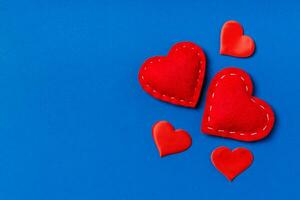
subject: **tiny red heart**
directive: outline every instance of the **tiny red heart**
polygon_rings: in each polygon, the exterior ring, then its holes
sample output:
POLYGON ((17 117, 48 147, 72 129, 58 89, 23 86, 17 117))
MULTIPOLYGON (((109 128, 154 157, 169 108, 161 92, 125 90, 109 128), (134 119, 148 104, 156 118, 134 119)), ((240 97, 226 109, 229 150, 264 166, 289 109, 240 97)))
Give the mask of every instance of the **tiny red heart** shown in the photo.
POLYGON ((232 152, 229 148, 225 147, 218 147, 212 152, 211 157, 211 161, 216 168, 230 181, 231 181, 237 176, 245 170, 252 164, 253 160, 253 156, 251 152, 248 149, 240 147, 235 149, 232 152))
POLYGON ((225 68, 218 73, 213 79, 210 85, 207 93, 206 102, 202 123, 202 131, 207 134, 244 141, 256 141, 268 136, 274 126, 275 117, 271 107, 265 102, 257 98, 252 96, 253 86, 250 76, 243 70, 236 68, 225 68))
POLYGON ((244 33, 242 25, 235 21, 227 21, 222 27, 220 43, 220 53, 224 55, 226 55, 238 57, 247 57, 251 56, 254 52, 255 48, 255 44, 252 38, 246 35, 244 35, 244 33))
POLYGON ((198 101, 205 73, 206 59, 204 53, 200 47, 191 42, 179 42, 172 47, 167 56, 158 56, 147 59, 139 71, 139 81, 143 89, 152 96, 160 100, 182 106, 191 107, 195 107, 198 101))
POLYGON ((190 147, 192 143, 192 139, 189 134, 185 131, 181 129, 175 130, 174 128, 169 122, 165 121, 159 121, 153 126, 152 133, 155 143, 159 151, 161 157, 166 156, 171 154, 175 154, 186 150, 190 147))

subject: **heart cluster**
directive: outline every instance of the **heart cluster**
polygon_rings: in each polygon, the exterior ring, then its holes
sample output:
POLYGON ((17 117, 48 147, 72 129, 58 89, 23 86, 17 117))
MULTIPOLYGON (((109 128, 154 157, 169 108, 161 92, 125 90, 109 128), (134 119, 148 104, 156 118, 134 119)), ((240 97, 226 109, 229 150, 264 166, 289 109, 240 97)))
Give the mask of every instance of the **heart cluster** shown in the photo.
MULTIPOLYGON (((274 114, 270 106, 262 100, 252 95, 253 91, 253 84, 251 78, 244 70, 234 67, 229 67, 222 70, 215 75, 210 84, 206 96, 206 100, 201 127, 202 132, 206 134, 248 142, 260 140, 268 136, 272 129, 275 119, 274 114)), ((205 75, 206 67, 206 57, 201 47, 191 42, 179 42, 172 47, 166 56, 157 56, 147 59, 142 66, 139 72, 139 81, 143 89, 154 98, 173 104, 186 107, 194 108, 199 100, 205 75)), ((255 43, 251 37, 244 35, 242 26, 237 21, 228 21, 223 26, 220 37, 220 54, 238 57, 249 57, 254 53, 255 43)), ((158 149, 161 157, 172 154, 181 152, 189 148, 192 144, 192 140, 189 134, 183 130, 175 130, 171 124, 165 121, 160 121, 153 126, 152 134, 158 149)), ((244 148, 238 148, 232 151, 225 147, 219 147, 212 152, 211 159, 214 166, 230 180, 239 174, 249 166, 253 160, 253 156, 250 151, 244 148)))

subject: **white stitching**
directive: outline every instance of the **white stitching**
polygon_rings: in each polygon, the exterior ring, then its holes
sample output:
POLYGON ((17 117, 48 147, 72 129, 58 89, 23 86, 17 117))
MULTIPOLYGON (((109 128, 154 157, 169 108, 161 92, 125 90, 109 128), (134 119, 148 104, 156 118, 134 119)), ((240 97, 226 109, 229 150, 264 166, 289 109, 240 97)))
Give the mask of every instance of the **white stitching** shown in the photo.
POLYGON ((266 124, 262 130, 264 131, 267 127, 267 126, 266 124))
POLYGON ((265 107, 261 105, 259 106, 263 109, 265 109, 265 107))
MULTIPOLYGON (((170 100, 177 101, 184 103, 193 104, 193 101, 187 101, 183 99, 181 99, 171 96, 171 97, 165 94, 162 94, 158 92, 158 91, 154 89, 147 83, 146 86, 147 87, 151 89, 153 93, 156 93, 160 95, 165 98, 170 98, 170 100)), ((196 82, 199 83, 199 78, 202 71, 202 67, 203 61, 201 60, 200 59, 199 63, 198 78, 197 76, 196 82)), ((198 57, 200 57, 201 54, 198 51, 198 50, 193 47, 191 47, 184 45, 182 46, 181 47, 184 48, 189 47, 189 48, 196 52, 198 57)), ((197 85, 194 90, 194 93, 192 98, 194 99, 196 95, 196 90, 198 89, 199 85, 197 85)), ((147 69, 147 66, 144 66, 144 71, 148 70, 147 69)), ((180 47, 178 47, 178 48, 175 49, 175 51, 178 51, 180 47)), ((143 76, 140 78, 144 81, 145 81, 143 76)), ((161 59, 158 59, 157 62, 161 62, 161 59)), ((153 64, 153 61, 148 62, 151 64, 153 64)))
MULTIPOLYGON (((226 133, 233 134, 238 133, 235 131, 228 131, 220 129, 215 129, 211 127, 207 127, 208 129, 226 133)), ((267 109, 264 106, 256 102, 257 101, 253 98, 251 98, 251 101, 257 104, 264 110, 267 109)), ((245 88, 248 93, 249 87, 246 85, 245 78, 240 75, 240 79, 245 83, 245 88)), ((210 105, 209 108, 208 121, 211 121, 211 119, 210 115, 209 115, 212 110, 212 105, 210 105)), ((265 124, 268 124, 270 119, 268 112, 266 115, 267 121, 267 123, 265 124)), ((251 136, 256 135, 259 133, 257 132, 252 132, 254 133, 250 133, 251 136)), ((221 80, 225 78, 227 75, 225 74, 220 77, 221 80)), ((262 129, 264 132, 267 127, 269 125, 266 125, 262 128, 262 129)), ((213 92, 211 96, 212 100, 215 96, 215 92, 213 92)), ((219 85, 219 81, 218 80, 214 87, 217 87, 219 85)), ((244 133, 240 133, 238 134, 242 136, 247 135, 244 133)), ((234 76, 238 74, 230 73, 229 75, 234 76)))

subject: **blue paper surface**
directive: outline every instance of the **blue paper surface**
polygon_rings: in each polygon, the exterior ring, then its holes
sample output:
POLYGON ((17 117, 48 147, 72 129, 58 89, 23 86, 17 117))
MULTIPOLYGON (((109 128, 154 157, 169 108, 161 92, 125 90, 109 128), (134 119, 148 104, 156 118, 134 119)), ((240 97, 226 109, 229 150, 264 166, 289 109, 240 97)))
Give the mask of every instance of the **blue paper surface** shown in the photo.
POLYGON ((35 0, 19 1, 15 0, 5 1, 1 0, 0 5, 0 191, 0 199, 7 200, 50 200, 73 199, 132 200, 227 199, 234 200, 299 199, 300 169, 299 153, 300 139, 299 125, 300 23, 300 1, 269 1, 265 0, 229 1, 198 1, 194 0, 178 1, 139 1, 53 0, 39 1, 35 0), (220 70, 230 65, 246 70, 252 77, 255 87, 255 95, 269 103, 276 113, 276 124, 269 138, 255 143, 247 143, 203 135, 200 130, 206 91, 213 76, 220 70), (203 91, 197 109, 190 109, 171 105, 154 99, 142 90, 137 79, 138 70, 146 58, 166 54, 171 46, 178 41, 192 41, 203 47, 208 59, 207 72, 203 91), (210 156, 211 150, 223 145, 233 148, 240 146, 247 147, 253 152, 255 159, 253 165, 231 183, 211 165, 210 156), (188 151, 161 159, 152 140, 151 127, 157 120, 169 120, 175 127, 187 130, 193 138, 193 145, 188 151), (219 55, 219 36, 222 25, 226 20, 237 20, 245 27, 245 33, 253 37, 256 43, 256 53, 252 58, 242 59, 219 55))

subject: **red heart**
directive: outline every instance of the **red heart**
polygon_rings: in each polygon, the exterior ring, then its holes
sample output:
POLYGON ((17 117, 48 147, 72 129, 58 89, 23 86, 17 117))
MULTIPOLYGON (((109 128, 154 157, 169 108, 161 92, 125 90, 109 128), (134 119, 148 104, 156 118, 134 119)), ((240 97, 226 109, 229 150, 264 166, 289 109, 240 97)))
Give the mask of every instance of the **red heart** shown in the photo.
POLYGON ((169 122, 165 121, 159 121, 153 126, 152 133, 155 143, 159 151, 161 157, 181 152, 186 150, 191 146, 192 140, 189 134, 185 131, 180 129, 176 130, 174 128, 169 122))
POLYGON ((240 147, 235 149, 232 152, 229 148, 225 147, 219 147, 213 151, 211 155, 211 160, 214 166, 230 181, 231 181, 237 176, 245 170, 252 164, 253 160, 253 156, 251 152, 248 149, 240 147))
POLYGON ((234 21, 228 21, 223 25, 221 33, 221 42, 220 53, 224 55, 226 55, 238 57, 247 57, 251 56, 254 52, 255 48, 255 44, 252 38, 243 34, 243 28, 238 22, 234 21))
POLYGON ((213 79, 208 89, 205 108, 202 123, 202 131, 208 134, 244 141, 254 141, 262 139, 268 135, 272 129, 275 119, 274 114, 270 106, 262 100, 252 96, 253 86, 249 75, 241 69, 233 68, 227 68, 220 71, 213 79))
POLYGON ((205 56, 201 48, 195 44, 190 42, 181 42, 174 45, 169 52, 167 56, 158 56, 147 59, 139 71, 139 82, 144 90, 154 97, 163 101, 178 105, 189 107, 195 107, 197 103, 201 90, 205 72, 206 60, 205 56))

